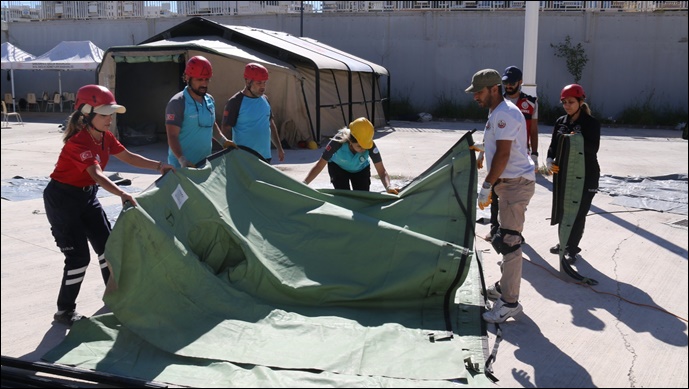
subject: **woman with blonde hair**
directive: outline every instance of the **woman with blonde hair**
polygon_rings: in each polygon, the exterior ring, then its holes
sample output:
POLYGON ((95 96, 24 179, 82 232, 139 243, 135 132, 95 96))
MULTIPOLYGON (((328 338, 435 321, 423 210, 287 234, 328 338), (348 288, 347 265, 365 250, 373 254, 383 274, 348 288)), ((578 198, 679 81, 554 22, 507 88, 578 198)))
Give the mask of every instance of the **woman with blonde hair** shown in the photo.
POLYGON ((392 194, 398 194, 399 189, 391 187, 390 177, 385 168, 379 151, 373 140, 374 128, 370 121, 363 116, 350 123, 348 127, 342 128, 328 143, 321 157, 309 172, 303 182, 308 185, 323 169, 327 164, 331 182, 336 189, 369 191, 371 182, 370 164, 369 159, 373 162, 375 168, 386 191, 392 194))

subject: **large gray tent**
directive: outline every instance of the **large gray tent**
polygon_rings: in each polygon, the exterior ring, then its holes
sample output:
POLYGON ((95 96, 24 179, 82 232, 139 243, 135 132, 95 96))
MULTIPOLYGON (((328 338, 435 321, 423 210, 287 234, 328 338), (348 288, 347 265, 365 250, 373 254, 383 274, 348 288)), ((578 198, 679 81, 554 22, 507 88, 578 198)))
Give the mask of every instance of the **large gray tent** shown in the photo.
POLYGON ((323 137, 328 137, 357 117, 368 117, 377 128, 387 123, 383 108, 379 80, 380 76, 389 76, 385 68, 308 38, 299 38, 286 33, 257 29, 249 27, 223 25, 197 16, 188 20, 137 45, 112 47, 107 50, 98 72, 99 83, 113 90, 119 103, 127 106, 127 113, 119 116, 118 126, 138 126, 154 122, 159 137, 164 137, 164 111, 169 98, 183 88, 182 77, 186 60, 195 55, 204 55, 213 64, 213 77, 208 91, 215 98, 218 122, 226 100, 244 87, 243 68, 246 63, 257 62, 267 67, 270 73, 270 80, 266 94, 271 103, 281 138, 293 147, 300 141, 314 140, 320 143, 323 137))

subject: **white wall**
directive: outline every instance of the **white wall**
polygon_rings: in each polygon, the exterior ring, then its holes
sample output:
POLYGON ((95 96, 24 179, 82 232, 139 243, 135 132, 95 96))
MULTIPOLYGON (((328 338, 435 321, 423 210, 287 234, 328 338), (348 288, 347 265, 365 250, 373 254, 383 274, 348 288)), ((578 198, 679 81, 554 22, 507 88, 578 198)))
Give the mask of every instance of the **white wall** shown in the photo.
MULTIPOLYGON (((391 13, 340 13, 304 15, 304 35, 384 66, 391 72, 392 97, 407 96, 421 108, 430 109, 441 95, 453 98, 460 103, 470 101, 470 96, 464 93, 474 72, 483 68, 493 68, 501 72, 509 65, 523 66, 524 15, 523 11, 470 11, 458 12, 406 11, 391 13)), ((540 12, 538 54, 536 80, 539 93, 552 103, 557 103, 561 87, 574 81, 566 68, 564 59, 556 58, 550 44, 559 44, 569 34, 575 44, 581 42, 589 58, 581 82, 598 116, 613 117, 625 107, 651 99, 659 107, 687 109, 688 64, 687 11, 642 13, 570 12, 540 12)), ((28 52, 39 55, 47 51, 63 40, 90 40, 103 49, 113 46, 136 44, 185 20, 167 18, 142 20, 113 20, 55 21, 8 24, 8 30, 2 32, 2 41, 9 41, 28 52)), ((209 17, 219 23, 248 26, 288 32, 300 36, 300 14, 274 14, 269 15, 209 17)), ((16 97, 23 97, 27 92, 57 89, 57 76, 56 72, 15 71, 16 97)), ((93 78, 74 75, 71 80, 63 71, 63 90, 73 91, 93 78)), ((2 92, 10 89, 3 71, 2 92)))

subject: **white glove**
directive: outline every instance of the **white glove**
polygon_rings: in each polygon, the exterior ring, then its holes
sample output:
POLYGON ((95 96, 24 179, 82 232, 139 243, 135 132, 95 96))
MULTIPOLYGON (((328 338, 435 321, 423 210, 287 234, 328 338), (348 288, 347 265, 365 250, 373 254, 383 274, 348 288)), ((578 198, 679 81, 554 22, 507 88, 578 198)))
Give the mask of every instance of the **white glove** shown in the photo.
POLYGON ((470 145, 470 150, 481 152, 485 152, 485 148, 484 143, 474 143, 471 147, 470 145))
POLYGON ((531 158, 534 163, 535 169, 537 172, 539 164, 538 161, 538 156, 535 154, 531 154, 531 158))
POLYGON ((492 185, 486 182, 484 182, 480 191, 478 199, 478 205, 481 210, 482 210, 491 204, 492 198, 491 194, 492 190, 492 185))
POLYGON ((195 165, 191 163, 183 156, 178 158, 178 161, 181 167, 195 167, 195 165))
POLYGON ((547 158, 546 161, 546 166, 548 171, 552 171, 553 159, 551 158, 547 158))

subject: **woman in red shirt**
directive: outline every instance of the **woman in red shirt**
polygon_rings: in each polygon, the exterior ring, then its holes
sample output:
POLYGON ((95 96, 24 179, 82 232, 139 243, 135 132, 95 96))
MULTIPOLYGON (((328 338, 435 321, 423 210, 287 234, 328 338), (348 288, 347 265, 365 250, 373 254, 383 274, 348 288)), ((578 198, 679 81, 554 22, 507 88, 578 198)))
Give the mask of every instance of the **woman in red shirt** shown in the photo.
POLYGON ((107 88, 99 85, 87 85, 80 88, 76 96, 75 112, 70 116, 63 140, 64 144, 49 183, 43 193, 45 208, 53 236, 65 259, 62 281, 57 301, 58 310, 53 317, 56 322, 68 325, 84 317, 75 311, 77 297, 90 261, 89 241, 98 256, 103 280, 107 283, 110 273, 104 256, 105 246, 112 227, 97 197, 98 186, 122 198, 123 205, 127 200, 134 206, 136 202, 132 195, 122 190, 103 173, 111 155, 135 167, 156 170, 163 174, 174 168, 169 164, 149 159, 128 151, 109 130, 113 114, 126 112, 126 107, 117 104, 113 95, 107 88))

